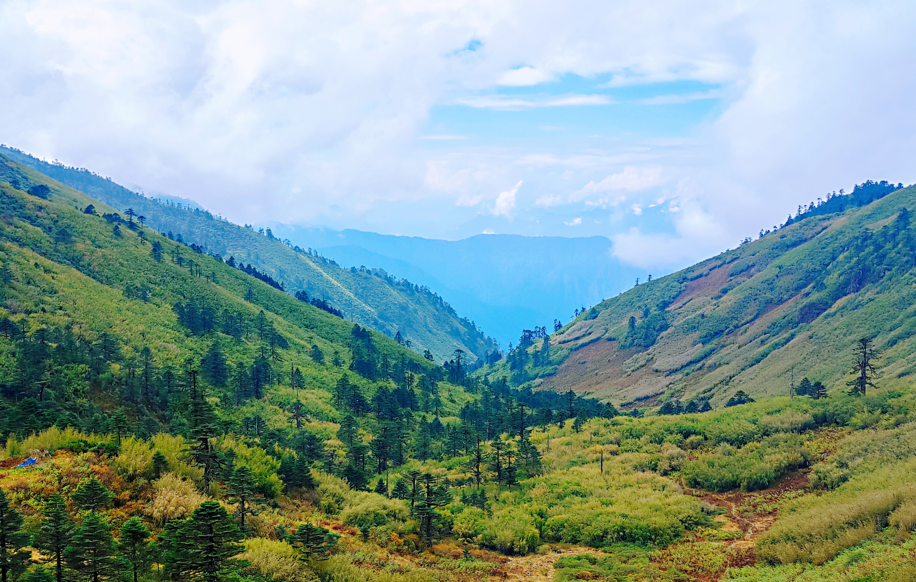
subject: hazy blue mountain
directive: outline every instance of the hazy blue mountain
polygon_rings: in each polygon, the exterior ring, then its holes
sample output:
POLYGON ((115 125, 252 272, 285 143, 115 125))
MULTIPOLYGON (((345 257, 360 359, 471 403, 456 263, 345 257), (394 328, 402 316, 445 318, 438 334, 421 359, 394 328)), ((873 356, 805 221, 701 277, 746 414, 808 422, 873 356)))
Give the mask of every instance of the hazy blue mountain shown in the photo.
POLYGON ((517 341, 522 329, 540 326, 551 328, 554 318, 566 323, 572 319, 575 309, 592 305, 632 287, 637 277, 645 278, 645 271, 621 264, 612 254, 612 242, 604 237, 573 238, 553 237, 529 237, 514 235, 480 235, 457 241, 438 240, 415 237, 383 235, 353 230, 336 231, 322 228, 308 228, 270 225, 278 235, 304 247, 310 247, 344 266, 381 268, 398 277, 403 277, 436 290, 452 305, 505 345, 517 341))

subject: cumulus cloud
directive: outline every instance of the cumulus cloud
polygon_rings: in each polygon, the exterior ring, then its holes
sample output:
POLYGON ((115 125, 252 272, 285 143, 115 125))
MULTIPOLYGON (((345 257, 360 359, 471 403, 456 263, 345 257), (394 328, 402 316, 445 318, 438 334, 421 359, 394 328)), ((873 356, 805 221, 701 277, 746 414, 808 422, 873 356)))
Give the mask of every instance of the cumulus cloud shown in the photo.
POLYGON ((569 201, 575 202, 606 193, 619 191, 636 192, 651 188, 663 183, 662 174, 662 169, 657 167, 645 167, 627 166, 620 172, 609 175, 599 182, 591 181, 582 188, 570 194, 569 201))
POLYGON ((521 67, 508 71, 501 76, 499 80, 499 85, 506 86, 530 86, 553 80, 553 75, 537 69, 525 66, 527 67, 521 67))
POLYGON ((519 181, 514 185, 512 189, 500 193, 496 198, 494 205, 492 209, 492 213, 497 216, 501 216, 510 217, 515 209, 516 205, 516 195, 523 182, 524 181, 519 181))

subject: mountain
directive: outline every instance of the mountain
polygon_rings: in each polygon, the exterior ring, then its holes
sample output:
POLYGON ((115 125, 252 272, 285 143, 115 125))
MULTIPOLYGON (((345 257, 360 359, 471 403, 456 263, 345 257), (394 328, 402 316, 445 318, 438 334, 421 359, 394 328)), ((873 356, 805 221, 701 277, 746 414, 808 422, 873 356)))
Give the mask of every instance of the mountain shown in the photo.
MULTIPOLYGON (((838 390, 809 398, 774 397, 695 414, 620 416, 613 407, 566 393, 512 388, 500 379, 465 374, 460 365, 438 366, 382 334, 366 329, 284 293, 270 277, 162 235, 127 215, 13 161, 0 165, 0 508, 6 568, 18 580, 134 577, 145 582, 212 580, 315 582, 473 582, 481 580, 655 580, 767 582, 775 580, 912 580, 916 516, 916 401, 907 366, 910 323, 913 249, 908 209, 916 199, 912 188, 842 215, 807 217, 732 254, 687 270, 679 292, 664 280, 640 286, 637 303, 667 304, 624 323, 624 341, 647 355, 683 322, 657 315, 681 313, 691 301, 710 307, 777 266, 780 277, 754 286, 758 299, 807 284, 811 290, 793 315, 808 334, 830 312, 848 338, 875 331, 885 377, 864 398, 838 390), (731 269, 738 284, 715 300, 692 288, 711 290, 716 270, 731 269)), ((719 316, 733 318, 695 331, 711 341, 758 331, 734 305, 719 316)), ((557 366, 564 349, 532 336, 507 359, 519 361, 537 343, 539 363, 557 366)), ((609 304, 590 311, 551 339, 557 345, 608 314, 609 304)), ((840 335, 801 356, 815 364, 843 342, 840 335)), ((611 342, 582 338, 579 352, 611 342)))
POLYGON ((575 311, 613 296, 630 287, 637 277, 646 279, 646 271, 622 264, 613 254, 613 243, 605 237, 572 238, 554 237, 529 237, 514 235, 480 235, 457 241, 435 240, 416 237, 383 235, 352 230, 335 231, 321 228, 302 228, 272 223, 272 230, 302 247, 310 247, 348 267, 373 266, 435 289, 454 307, 484 328, 504 345, 516 341, 521 330, 539 326, 552 327, 554 320, 565 322, 572 318, 575 311))
POLYGON ((456 311, 429 287, 391 276, 379 269, 346 269, 325 258, 284 243, 267 230, 263 233, 231 223, 202 209, 165 199, 148 198, 89 171, 45 162, 14 149, 3 146, 0 151, 3 155, 124 212, 130 208, 152 228, 173 238, 198 245, 208 252, 252 266, 283 286, 288 293, 304 292, 319 305, 329 305, 352 321, 394 337, 399 333, 417 351, 429 350, 438 362, 451 358, 456 349, 462 349, 472 362, 499 348, 483 331, 456 311))
POLYGON ((916 188, 869 182, 858 187, 851 195, 829 200, 835 212, 824 212, 814 206, 782 228, 684 270, 638 286, 617 297, 599 303, 549 338, 549 358, 543 354, 544 340, 533 336, 526 346, 485 372, 490 378, 507 377, 515 385, 590 394, 630 406, 672 403, 669 408, 707 400, 714 406, 725 404, 739 389, 752 396, 785 395, 805 377, 822 382, 831 390, 845 390, 857 340, 863 337, 873 339, 885 377, 904 377, 916 372, 916 270, 916 228, 910 219, 916 207, 916 188))
MULTIPOLYGON (((367 388, 380 376, 379 367, 413 371, 417 378, 442 369, 382 334, 358 326, 278 290, 271 285, 196 248, 170 240, 96 200, 9 160, 0 159, 0 258, 3 285, 0 289, 0 314, 6 339, 27 342, 19 350, 5 346, 0 357, 0 385, 5 395, 66 402, 70 397, 90 413, 113 398, 136 403, 146 416, 137 421, 151 432, 161 427, 159 413, 169 406, 173 387, 164 372, 182 378, 188 362, 209 361, 222 371, 204 370, 204 376, 229 402, 249 399, 238 390, 261 395, 282 382, 287 387, 256 403, 262 414, 284 420, 292 404, 291 373, 305 396, 303 414, 327 420, 329 391, 348 370, 353 384, 367 388), (62 357, 66 365, 53 373, 41 362, 48 357, 62 357), (83 211, 92 205, 94 214, 83 211)), ((8 418, 5 433, 28 431, 8 418)))

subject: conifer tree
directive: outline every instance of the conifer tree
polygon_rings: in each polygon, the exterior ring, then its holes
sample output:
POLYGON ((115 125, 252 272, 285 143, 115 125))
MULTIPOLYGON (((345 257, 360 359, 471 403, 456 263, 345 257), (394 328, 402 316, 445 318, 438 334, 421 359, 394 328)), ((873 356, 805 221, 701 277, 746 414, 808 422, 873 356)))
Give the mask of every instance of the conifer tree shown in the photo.
POLYGON ((34 541, 35 547, 48 555, 52 556, 55 566, 55 576, 56 582, 63 582, 63 551, 69 544, 74 532, 75 527, 67 512, 64 500, 58 493, 51 496, 45 506, 44 517, 34 541))
POLYGON ((123 408, 119 408, 111 417, 110 427, 116 434, 118 444, 120 447, 122 436, 130 431, 130 422, 123 408))
POLYGON ((230 493, 234 498, 230 503, 239 505, 235 513, 239 522, 240 529, 243 534, 247 534, 247 528, 245 520, 247 514, 255 514, 252 505, 255 495, 256 484, 250 469, 245 465, 239 465, 233 472, 229 480, 230 493))
POLYGON ((238 542, 244 537, 224 508, 217 501, 206 501, 195 510, 182 532, 188 545, 186 556, 190 572, 197 572, 205 582, 221 582, 236 565, 236 561, 232 559, 244 549, 238 542))
POLYGON ((113 493, 103 486, 95 477, 81 485, 73 496, 73 500, 83 509, 95 512, 99 509, 108 505, 114 497, 113 493))
POLYGON ((402 479, 398 479, 395 484, 394 488, 392 489, 391 498, 405 500, 409 497, 409 491, 406 482, 402 479))
POLYGON ((133 582, 138 582, 138 573, 149 568, 152 562, 152 549, 149 540, 151 534, 138 517, 132 517, 123 524, 120 533, 120 553, 122 557, 129 565, 133 578, 133 582))
POLYGON ((4 491, 0 488, 0 582, 10 582, 24 569, 30 554, 22 549, 28 542, 28 536, 21 531, 23 524, 23 519, 20 513, 11 507, 4 491))
POLYGON ((292 537, 292 543, 303 555, 305 559, 315 558, 320 559, 327 557, 336 544, 340 536, 324 528, 308 524, 301 524, 295 533, 292 537))
POLYGON ((153 475, 155 479, 160 478, 164 472, 166 472, 168 468, 168 461, 161 451, 156 450, 152 458, 153 475))
POLYGON ((124 566, 116 556, 115 545, 108 523, 94 511, 87 515, 82 524, 76 531, 70 543, 64 551, 63 555, 66 565, 92 582, 99 582, 115 575, 124 566))

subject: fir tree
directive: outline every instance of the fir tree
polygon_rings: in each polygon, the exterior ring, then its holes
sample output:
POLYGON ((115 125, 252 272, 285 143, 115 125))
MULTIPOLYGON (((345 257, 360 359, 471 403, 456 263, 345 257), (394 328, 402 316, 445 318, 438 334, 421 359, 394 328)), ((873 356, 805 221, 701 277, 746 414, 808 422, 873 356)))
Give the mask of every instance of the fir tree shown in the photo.
POLYGON ((10 507, 7 497, 4 491, 0 488, 0 582, 8 582, 16 578, 20 572, 24 571, 30 553, 22 549, 28 542, 28 536, 21 531, 23 524, 23 519, 19 512, 10 507))
POLYGON ((99 582, 115 575, 124 565, 116 558, 115 543, 108 524, 96 512, 92 512, 87 515, 82 524, 76 531, 70 543, 62 553, 67 566, 88 579, 92 582, 99 582))
POLYGON ((74 525, 66 510, 66 506, 64 500, 58 493, 50 497, 45 507, 44 516, 34 541, 35 547, 48 555, 52 556, 55 566, 55 574, 56 582, 63 582, 63 551, 69 544, 74 532, 74 525))
POLYGON ((152 548, 149 542, 150 532, 138 517, 133 517, 123 524, 120 534, 120 553, 122 557, 129 565, 133 578, 133 582, 138 582, 138 573, 148 569, 152 562, 152 548))
POLYGON ((239 522, 240 529, 243 534, 247 533, 246 519, 246 515, 255 514, 252 506, 255 495, 256 484, 250 469, 245 465, 239 465, 233 472, 229 480, 230 493, 234 498, 230 503, 239 505, 235 513, 239 522))
POLYGON ((73 499, 82 509, 94 512, 108 505, 114 497, 113 493, 103 486, 96 478, 93 478, 81 485, 73 496, 73 499))
POLYGON ((226 574, 232 571, 237 564, 232 558, 243 551, 243 546, 238 543, 244 537, 224 508, 217 501, 206 501, 197 508, 180 532, 183 549, 179 555, 187 571, 198 574, 205 582, 220 582, 226 579, 226 574))
POLYGON ((301 524, 295 533, 292 537, 292 543, 303 555, 305 559, 315 558, 319 559, 326 558, 334 548, 340 536, 324 528, 307 524, 301 524))
POLYGON ((118 446, 120 446, 122 437, 124 435, 130 431, 130 422, 123 408, 119 408, 111 417, 111 428, 116 434, 118 446))
POLYGON ((168 468, 168 461, 161 451, 156 450, 152 458, 153 475, 155 479, 160 478, 164 472, 166 472, 168 468))

